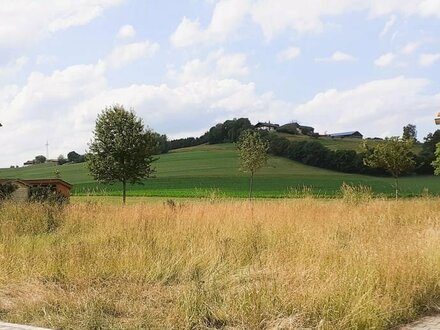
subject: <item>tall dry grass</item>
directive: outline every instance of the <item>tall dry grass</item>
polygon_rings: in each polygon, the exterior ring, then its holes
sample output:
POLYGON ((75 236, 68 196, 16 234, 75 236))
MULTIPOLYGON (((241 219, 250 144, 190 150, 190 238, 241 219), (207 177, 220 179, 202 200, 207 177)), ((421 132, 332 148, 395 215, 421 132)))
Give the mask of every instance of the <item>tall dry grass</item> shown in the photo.
POLYGON ((440 303, 440 199, 424 199, 397 201, 372 200, 349 203, 339 200, 330 201, 305 199, 299 200, 263 201, 253 203, 236 201, 139 204, 125 207, 92 203, 71 205, 62 211, 39 205, 3 204, 0 208, 0 319, 60 329, 199 329, 214 328, 257 329, 294 329, 304 327, 327 329, 385 329, 437 308, 440 303))

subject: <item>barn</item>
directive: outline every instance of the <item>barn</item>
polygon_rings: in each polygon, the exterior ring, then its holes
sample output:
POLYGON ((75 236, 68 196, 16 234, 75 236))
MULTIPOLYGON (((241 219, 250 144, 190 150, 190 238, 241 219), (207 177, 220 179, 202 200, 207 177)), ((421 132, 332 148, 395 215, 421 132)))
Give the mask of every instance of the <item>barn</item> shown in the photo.
POLYGON ((348 132, 338 133, 329 134, 330 137, 335 138, 357 138, 362 139, 363 137, 363 135, 358 131, 352 131, 348 132))

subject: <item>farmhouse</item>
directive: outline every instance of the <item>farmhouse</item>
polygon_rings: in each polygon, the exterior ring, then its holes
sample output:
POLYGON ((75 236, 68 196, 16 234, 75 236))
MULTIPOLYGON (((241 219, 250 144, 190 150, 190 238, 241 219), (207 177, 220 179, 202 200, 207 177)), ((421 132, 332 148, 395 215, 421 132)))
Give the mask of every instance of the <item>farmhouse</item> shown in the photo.
POLYGON ((32 188, 46 188, 53 192, 57 192, 67 199, 70 197, 70 192, 72 185, 63 180, 59 179, 35 179, 31 180, 9 179, 0 179, 0 184, 13 184, 17 189, 13 193, 11 198, 15 201, 27 201, 29 198, 30 192, 32 188))
POLYGON ((278 124, 266 123, 262 122, 258 122, 254 127, 258 129, 271 131, 276 130, 279 126, 278 124))
POLYGON ((362 139, 363 137, 363 135, 358 131, 352 131, 348 132, 338 133, 329 134, 330 137, 335 138, 358 138, 362 139))

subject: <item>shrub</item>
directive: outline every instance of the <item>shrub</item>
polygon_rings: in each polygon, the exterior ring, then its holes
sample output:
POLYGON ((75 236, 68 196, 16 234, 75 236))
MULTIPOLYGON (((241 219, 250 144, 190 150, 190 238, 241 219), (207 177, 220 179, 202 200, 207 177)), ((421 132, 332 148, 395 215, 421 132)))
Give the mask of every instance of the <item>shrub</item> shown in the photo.
POLYGON ((13 193, 17 188, 17 186, 11 183, 3 183, 5 184, 0 184, 0 200, 2 200, 9 199, 13 193))
POLYGON ((44 203, 61 205, 66 203, 68 200, 64 195, 57 191, 49 187, 45 186, 32 186, 29 191, 29 202, 36 203, 44 203))

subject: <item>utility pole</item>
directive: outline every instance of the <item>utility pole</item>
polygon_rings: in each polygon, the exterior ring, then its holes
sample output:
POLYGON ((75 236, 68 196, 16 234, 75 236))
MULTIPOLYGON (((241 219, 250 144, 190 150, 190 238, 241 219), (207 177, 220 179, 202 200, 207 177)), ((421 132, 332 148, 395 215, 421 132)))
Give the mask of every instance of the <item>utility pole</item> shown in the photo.
POLYGON ((48 140, 45 145, 46 147, 46 158, 48 161, 49 157, 49 145, 48 140))

